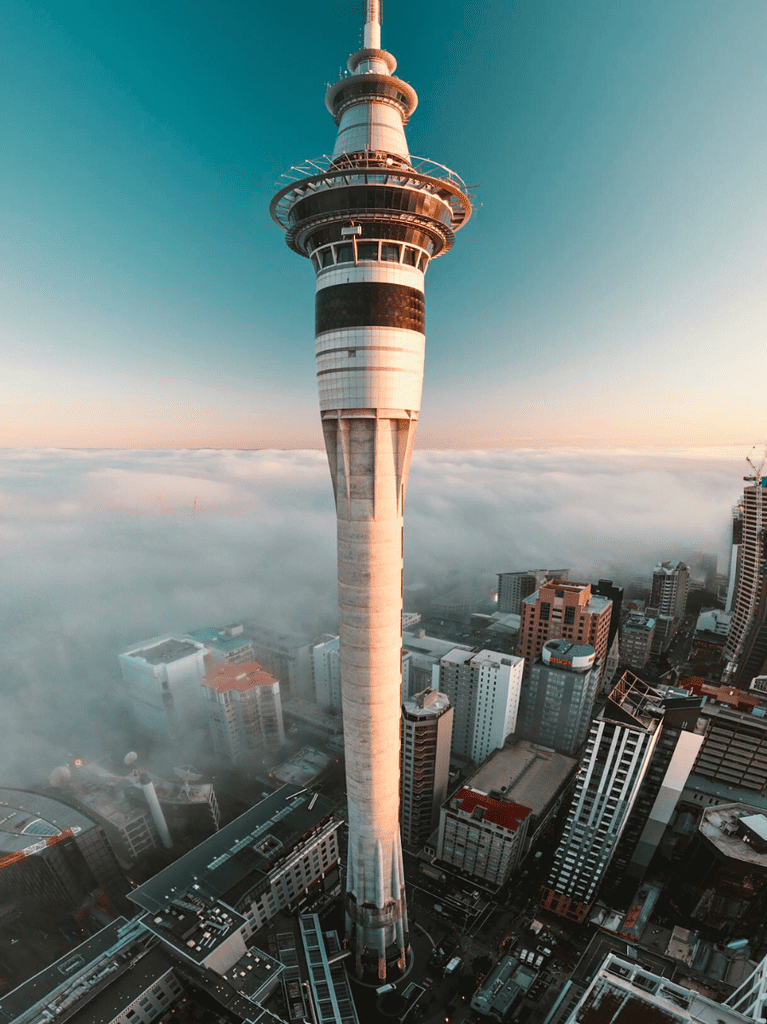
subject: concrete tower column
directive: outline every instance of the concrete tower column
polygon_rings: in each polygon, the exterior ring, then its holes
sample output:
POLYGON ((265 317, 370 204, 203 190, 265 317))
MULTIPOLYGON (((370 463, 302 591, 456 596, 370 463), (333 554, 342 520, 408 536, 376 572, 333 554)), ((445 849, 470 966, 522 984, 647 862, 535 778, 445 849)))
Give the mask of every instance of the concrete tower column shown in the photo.
POLYGON ((354 950, 358 975, 383 979, 405 968, 408 934, 399 819, 402 576, 404 501, 421 399, 425 346, 424 277, 429 261, 451 248, 455 231, 467 221, 471 208, 464 183, 445 167, 409 156, 404 128, 418 101, 413 88, 393 75, 397 61, 380 47, 380 14, 377 0, 366 0, 365 47, 349 58, 350 75, 329 88, 325 103, 339 128, 332 156, 295 168, 272 202, 272 217, 286 230, 289 247, 311 259, 316 273, 315 350, 322 424, 337 508, 340 657, 349 822, 349 846, 346 885, 346 939, 354 950))

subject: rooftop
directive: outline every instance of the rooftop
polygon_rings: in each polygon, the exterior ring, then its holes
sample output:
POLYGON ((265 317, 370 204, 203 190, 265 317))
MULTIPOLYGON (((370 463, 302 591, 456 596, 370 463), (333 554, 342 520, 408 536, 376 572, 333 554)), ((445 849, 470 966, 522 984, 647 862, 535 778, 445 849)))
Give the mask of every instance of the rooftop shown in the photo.
POLYGON ((403 701, 403 711, 410 718, 428 718, 442 713, 452 707, 449 698, 437 690, 428 688, 403 701))
POLYGON ((0 787, 0 856, 27 851, 34 854, 33 846, 44 847, 46 838, 51 839, 70 827, 81 833, 97 827, 92 820, 63 802, 33 792, 0 787))
POLYGON ((508 801, 496 799, 474 789, 463 787, 448 801, 450 808, 454 809, 454 801, 458 802, 457 809, 479 821, 486 821, 501 826, 510 831, 515 832, 530 813, 530 809, 508 801))
POLYGON ((573 1014, 574 1024, 663 1024, 746 1024, 748 1019, 737 1011, 630 963, 611 955, 607 959, 573 1014))
POLYGON ((503 793, 503 799, 530 809, 533 814, 540 815, 557 793, 564 782, 577 768, 578 760, 543 748, 537 747, 527 741, 519 741, 515 745, 495 751, 467 781, 473 789, 488 793, 493 792, 503 793))
POLYGON ((244 892, 265 881, 273 866, 303 838, 331 817, 335 805, 330 799, 287 784, 266 798, 130 893, 129 898, 139 906, 153 914, 159 913, 171 903, 193 890, 199 890, 206 899, 211 900, 227 897, 227 902, 234 904, 244 892))
POLYGON ((143 660, 151 665, 164 664, 182 659, 203 650, 202 645, 190 640, 180 640, 173 638, 167 638, 158 642, 148 641, 151 646, 141 646, 125 652, 128 656, 143 660))
POLYGON ((761 852, 753 846, 747 832, 754 831, 758 839, 763 831, 767 832, 767 820, 758 808, 745 803, 719 804, 704 810, 699 826, 700 833, 723 855, 731 860, 735 860, 752 867, 760 867, 767 872, 767 852, 761 852), (750 826, 743 827, 742 822, 760 818, 759 828, 754 829, 750 826))
POLYGON ((279 682, 254 660, 237 665, 222 663, 208 668, 205 679, 207 686, 219 693, 234 690, 241 692, 247 692, 259 686, 272 686, 279 682))

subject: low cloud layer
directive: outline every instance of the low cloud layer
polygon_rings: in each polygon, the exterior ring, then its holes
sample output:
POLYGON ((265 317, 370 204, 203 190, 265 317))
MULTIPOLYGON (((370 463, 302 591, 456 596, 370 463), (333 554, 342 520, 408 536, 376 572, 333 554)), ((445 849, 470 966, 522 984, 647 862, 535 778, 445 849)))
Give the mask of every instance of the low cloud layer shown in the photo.
MULTIPOLYGON (((126 645, 162 633, 257 617, 318 633, 335 627, 335 523, 332 493, 324 451, 100 451, 4 451, 0 473, 0 556, 5 583, 0 602, 5 641, 0 656, 0 690, 4 711, 0 781, 22 786, 44 776, 72 750, 124 752, 125 724, 116 655, 126 645)), ((675 557, 691 549, 716 552, 724 571, 730 509, 740 493, 745 451, 738 449, 642 450, 536 450, 415 453, 411 472, 406 523, 406 586, 435 588, 460 576, 476 581, 478 599, 495 572, 544 565, 572 565, 574 578, 610 577, 623 584, 641 572, 648 575, 656 558, 675 557)))

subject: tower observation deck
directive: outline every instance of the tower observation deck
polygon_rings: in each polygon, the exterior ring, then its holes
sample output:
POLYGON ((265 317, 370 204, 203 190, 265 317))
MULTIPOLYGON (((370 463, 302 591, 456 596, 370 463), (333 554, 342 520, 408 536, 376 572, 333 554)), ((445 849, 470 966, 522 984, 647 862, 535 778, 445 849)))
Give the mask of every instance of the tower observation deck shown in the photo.
POLYGON ((399 821, 402 575, 403 571, 403 517, 406 487, 421 398, 425 345, 424 278, 430 261, 451 249, 455 233, 470 217, 471 204, 465 183, 445 167, 409 154, 404 128, 418 101, 413 88, 395 76, 395 57, 381 49, 378 0, 367 0, 364 47, 348 58, 349 75, 328 89, 325 103, 338 128, 333 154, 291 169, 271 204, 271 216, 285 230, 288 247, 312 261, 316 275, 315 327, 317 375, 323 431, 335 495, 337 518, 340 655, 349 823, 349 840, 345 904, 347 945, 355 951, 357 976, 384 979, 404 971, 409 944, 399 821))

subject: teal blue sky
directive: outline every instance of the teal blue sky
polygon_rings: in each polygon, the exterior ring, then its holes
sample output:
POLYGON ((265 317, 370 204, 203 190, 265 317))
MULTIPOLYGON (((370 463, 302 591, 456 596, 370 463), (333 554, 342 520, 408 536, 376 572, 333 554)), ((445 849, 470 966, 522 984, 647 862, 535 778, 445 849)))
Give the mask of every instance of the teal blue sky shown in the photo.
MULTIPOLYGON (((386 1, 382 40, 421 99, 407 132, 412 152, 450 165, 472 186, 478 208, 450 254, 427 273, 427 364, 420 438, 423 447, 513 447, 523 442, 754 444, 767 430, 762 389, 767 300, 765 281, 767 5, 763 0, 525 0, 483 3, 386 1)), ((9 0, 3 11, 4 80, 0 98, 4 143, 0 159, 0 334, 6 391, 0 410, 0 444, 102 447, 311 447, 320 445, 313 363, 313 277, 310 266, 288 250, 267 212, 279 175, 295 163, 331 151, 335 128, 323 104, 325 88, 360 43, 362 3, 272 5, 234 0, 161 0, 143 5, 123 0, 9 0)))

